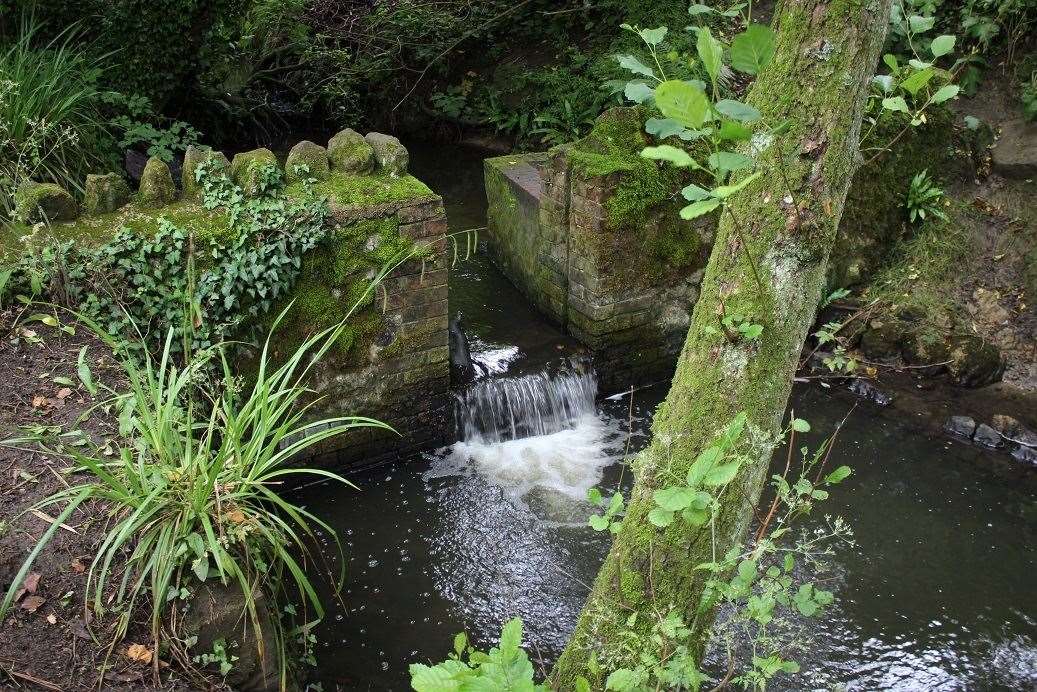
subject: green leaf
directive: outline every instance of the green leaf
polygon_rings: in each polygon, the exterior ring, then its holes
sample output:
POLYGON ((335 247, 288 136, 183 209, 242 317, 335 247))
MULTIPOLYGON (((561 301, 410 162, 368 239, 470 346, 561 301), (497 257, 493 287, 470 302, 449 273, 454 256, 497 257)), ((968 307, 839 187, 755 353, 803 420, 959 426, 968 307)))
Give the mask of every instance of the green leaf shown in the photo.
POLYGON ((609 525, 609 520, 605 517, 601 515, 593 515, 589 517, 589 525, 596 531, 604 531, 608 529, 609 525))
POLYGON ((935 75, 935 71, 931 68, 927 68, 912 74, 899 85, 902 88, 913 96, 931 80, 935 75))
MULTIPOLYGON (((740 153, 724 151, 718 151, 709 156, 708 163, 709 168, 720 173, 734 172, 748 167, 752 165, 752 160, 740 153)), ((720 198, 724 198, 724 195, 715 195, 720 198)))
POLYGON ((638 57, 627 54, 614 56, 621 67, 634 73, 654 79, 656 75, 653 69, 646 65, 638 57))
POLYGON ((502 652, 508 652, 512 653, 517 651, 521 644, 523 627, 521 618, 515 617, 507 622, 503 627, 499 647, 502 652))
POLYGON ((411 687, 417 692, 459 692, 461 683, 454 679, 454 674, 440 666, 432 667, 421 664, 412 664, 408 667, 411 678, 411 687))
POLYGON ((665 117, 675 120, 687 127, 695 129, 701 128, 709 113, 709 101, 703 90, 697 86, 684 81, 676 80, 670 80, 662 83, 655 88, 655 95, 656 105, 665 117))
POLYGON ((950 53, 955 47, 956 37, 952 35, 942 35, 933 39, 930 49, 935 59, 950 53))
POLYGON ((666 118, 651 118, 646 121, 645 126, 645 131, 649 134, 653 135, 660 139, 664 139, 681 133, 686 129, 683 125, 674 120, 666 118))
POLYGON ((198 558, 192 562, 192 570, 198 579, 203 582, 207 580, 209 569, 209 562, 208 558, 203 556, 198 558))
POLYGON ((803 433, 809 432, 811 428, 809 422, 803 419, 795 418, 791 424, 792 429, 796 432, 803 433))
POLYGON ((723 47, 713 36, 709 28, 705 26, 698 28, 698 33, 696 46, 698 55, 711 79, 715 83, 722 65, 723 51, 723 47))
POLYGON ((848 466, 843 465, 837 468, 831 472, 825 477, 824 481, 829 484, 837 484, 849 477, 852 473, 852 469, 848 466))
POLYGON ((909 112, 909 108, 904 98, 900 96, 894 97, 887 97, 883 99, 882 104, 884 109, 896 112, 909 112))
POLYGON ((960 89, 959 85, 951 84, 941 87, 932 97, 932 101, 934 104, 938 104, 954 98, 958 95, 960 89))
POLYGON ((663 41, 667 33, 668 29, 665 26, 654 29, 643 29, 638 33, 645 42, 652 46, 656 46, 663 41))
POLYGON ((752 182, 761 176, 761 172, 756 172, 742 179, 738 182, 730 185, 719 186, 712 191, 712 194, 719 199, 725 199, 740 191, 752 182))
POLYGON ((679 511, 690 505, 694 499, 695 493, 690 487, 672 486, 657 490, 653 494, 653 499, 658 506, 664 509, 672 512, 679 511))
POLYGON ((723 122, 718 134, 721 140, 728 141, 746 141, 752 138, 752 131, 744 125, 738 122, 729 120, 723 122))
POLYGON ((740 462, 734 461, 716 466, 704 475, 702 481, 704 485, 715 487, 726 485, 734 479, 740 466, 740 462))
POLYGON ((77 374, 80 380, 91 395, 96 395, 99 390, 93 380, 91 369, 86 359, 87 351, 87 346, 83 346, 78 355, 77 362, 77 374))
POLYGON ((674 513, 659 507, 656 507, 648 512, 648 520, 654 525, 661 528, 669 525, 673 522, 674 513))
POLYGON ((720 206, 722 200, 714 198, 702 200, 689 205, 681 209, 680 214, 681 218, 685 220, 690 220, 708 213, 720 206))
POLYGON ((908 18, 908 21, 911 32, 916 33, 923 33, 932 29, 935 24, 935 17, 926 17, 918 15, 913 15, 908 18))
POLYGON ((454 639, 454 651, 459 658, 464 652, 467 646, 467 635, 463 632, 459 632, 454 639))
POLYGON ((728 117, 741 122, 754 122, 758 120, 762 117, 760 112, 755 108, 737 100, 729 99, 724 99, 719 101, 714 105, 714 109, 718 112, 728 117))
POLYGON ((774 53, 774 30, 762 24, 751 24, 740 34, 733 39, 731 47, 731 63, 733 68, 744 73, 755 75, 770 62, 774 53))
POLYGON ((690 184, 682 189, 682 196, 690 202, 693 202, 705 199, 710 197, 711 192, 695 184, 690 184))
POLYGON ((600 505, 603 496, 599 488, 590 488, 587 492, 587 498, 589 502, 595 505, 600 505))
POLYGON ((644 82, 638 81, 629 81, 624 88, 624 96, 629 100, 639 104, 646 102, 654 96, 654 89, 649 85, 644 82))
POLYGON ((633 671, 629 669, 621 668, 612 672, 608 677, 606 681, 606 690, 618 692, 633 692, 639 683, 639 676, 633 671))
POLYGON ((716 11, 715 9, 706 5, 696 3, 689 6, 688 13, 693 16, 713 13, 716 11))
POLYGON ((673 146, 664 144, 656 147, 647 147, 640 152, 642 157, 655 160, 660 160, 668 162, 679 167, 685 167, 696 166, 697 162, 684 150, 673 146))

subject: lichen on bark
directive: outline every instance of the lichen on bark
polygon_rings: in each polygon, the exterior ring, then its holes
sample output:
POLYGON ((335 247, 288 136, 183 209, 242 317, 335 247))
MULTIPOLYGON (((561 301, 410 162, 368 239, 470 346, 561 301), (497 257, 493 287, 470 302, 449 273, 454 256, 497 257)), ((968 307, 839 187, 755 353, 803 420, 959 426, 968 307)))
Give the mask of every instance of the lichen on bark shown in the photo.
MULTIPOLYGON (((821 296, 825 275, 848 188, 857 163, 862 112, 887 25, 890 4, 876 0, 786 0, 778 13, 775 56, 752 89, 749 101, 762 112, 764 122, 787 123, 789 128, 756 157, 761 176, 732 199, 732 214, 723 214, 671 390, 656 414, 651 445, 636 459, 636 480, 622 527, 600 572, 572 637, 555 668, 552 681, 557 689, 574 689, 577 677, 586 676, 599 688, 608 670, 637 664, 638 652, 625 645, 624 631, 650 646, 654 610, 679 609, 693 625, 692 652, 700 658, 713 622, 712 612, 697 612, 706 578, 695 566, 713 560, 708 528, 696 529, 680 522, 659 530, 647 520, 653 494, 670 474, 682 478, 700 451, 710 444, 717 430, 742 411, 747 412, 754 439, 766 440, 778 431, 791 388, 795 365, 821 296), (718 327, 719 315, 737 312, 764 326, 763 336, 754 341, 729 341, 718 327), (747 258, 752 257, 763 286, 758 286, 747 258), (591 676, 592 655, 604 670, 591 676), (627 624, 632 612, 644 615, 627 624)), ((770 458, 771 445, 757 444, 751 465, 745 463, 726 493, 714 525, 717 555, 741 542, 761 492, 770 458)))

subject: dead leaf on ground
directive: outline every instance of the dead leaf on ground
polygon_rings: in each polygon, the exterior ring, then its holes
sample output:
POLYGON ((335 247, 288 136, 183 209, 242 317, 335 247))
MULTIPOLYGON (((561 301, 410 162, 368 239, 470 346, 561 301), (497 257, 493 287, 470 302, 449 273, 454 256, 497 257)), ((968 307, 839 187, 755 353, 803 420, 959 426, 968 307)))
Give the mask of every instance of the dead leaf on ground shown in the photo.
POLYGON ((246 521, 246 517, 243 511, 239 509, 235 509, 227 513, 226 517, 228 521, 239 524, 246 521))
POLYGON ((152 651, 146 646, 139 644, 131 644, 128 648, 126 654, 127 657, 132 660, 144 664, 150 664, 152 660, 152 651))
POLYGON ((72 394, 72 389, 68 387, 64 387, 59 389, 56 395, 58 399, 64 400, 72 394))
POLYGON ((84 564, 77 558, 74 558, 71 563, 71 567, 72 571, 78 574, 82 574, 86 568, 84 564))
POLYGON ((39 572, 30 572, 23 581, 21 586, 15 596, 14 601, 19 601, 25 594, 35 594, 37 590, 41 576, 39 572))
POLYGON ((40 395, 35 395, 32 400, 32 408, 41 408, 47 403, 48 399, 44 396, 40 395))
POLYGON ((56 615, 52 613, 46 617, 47 622, 52 625, 56 625, 57 621, 56 615))
POLYGON ((35 613, 47 600, 37 595, 33 595, 25 598, 21 602, 20 607, 30 613, 35 613))

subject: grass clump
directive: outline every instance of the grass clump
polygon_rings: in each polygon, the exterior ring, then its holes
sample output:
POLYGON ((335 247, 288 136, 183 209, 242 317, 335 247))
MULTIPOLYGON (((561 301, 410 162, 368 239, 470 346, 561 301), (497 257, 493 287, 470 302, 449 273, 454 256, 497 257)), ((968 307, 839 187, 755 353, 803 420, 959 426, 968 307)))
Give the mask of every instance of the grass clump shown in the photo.
MULTIPOLYGON (((316 443, 359 427, 388 427, 371 419, 348 416, 307 423, 303 421, 313 403, 305 383, 308 375, 347 326, 344 321, 313 334, 278 366, 270 365, 268 336, 250 385, 244 390, 230 369, 225 342, 197 349, 184 336, 183 353, 190 354, 179 365, 173 351, 174 330, 169 329, 162 352, 153 355, 145 348, 132 349, 87 318, 80 318, 118 355, 129 388, 125 393, 112 392, 107 405, 120 412, 120 427, 127 440, 113 459, 84 447, 68 447, 75 473, 87 478, 38 503, 33 509, 61 508, 57 518, 21 567, 0 608, 2 619, 37 556, 62 522, 87 500, 102 500, 110 509, 110 526, 88 571, 87 598, 96 617, 109 612, 117 617, 114 646, 141 609, 149 610, 156 680, 162 634, 167 626, 173 629, 165 644, 176 646, 178 632, 167 616, 173 605, 207 580, 217 580, 244 593, 244 622, 258 635, 264 621, 272 622, 278 644, 282 689, 286 680, 285 636, 278 617, 264 618, 256 605, 255 593, 303 599, 319 620, 324 609, 296 556, 305 554, 315 526, 334 536, 334 531, 320 519, 274 492, 285 482, 317 477, 351 485, 340 476, 321 469, 293 466, 292 461, 316 443)), ((272 653, 262 651, 263 636, 256 637, 259 659, 272 653)))

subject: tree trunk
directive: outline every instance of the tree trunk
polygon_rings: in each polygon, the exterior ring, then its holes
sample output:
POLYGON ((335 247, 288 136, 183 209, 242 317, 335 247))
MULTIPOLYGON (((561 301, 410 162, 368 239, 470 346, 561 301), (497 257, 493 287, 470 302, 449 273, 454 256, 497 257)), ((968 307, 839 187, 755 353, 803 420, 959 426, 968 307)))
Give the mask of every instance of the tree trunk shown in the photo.
POLYGON ((648 521, 654 491, 686 476, 688 468, 728 422, 740 412, 747 412, 752 439, 772 440, 780 429, 797 361, 822 296, 826 269, 852 174, 859 163, 858 147, 863 109, 888 24, 889 0, 784 0, 778 12, 775 56, 753 87, 749 99, 771 127, 787 121, 789 128, 757 157, 762 176, 733 198, 731 213, 724 212, 671 390, 656 414, 651 445, 635 460, 636 479, 623 525, 598 576, 571 639, 552 675, 557 689, 574 690, 576 677, 583 675, 598 685, 610 669, 637 666, 636 654, 619 633, 630 630, 647 644, 655 613, 678 607, 692 627, 692 652, 700 659, 714 620, 713 612, 696 614, 707 575, 693 568, 741 543, 759 500, 773 450, 772 443, 758 443, 724 494, 715 524, 716 544, 711 543, 709 525, 697 529, 680 520, 661 530, 648 521), (718 320, 736 312, 765 327, 759 339, 730 341, 718 320), (605 673, 590 675, 592 653, 605 673), (762 287, 758 283, 746 254, 754 259, 762 287), (635 612, 640 615, 629 628, 627 619, 635 612))

